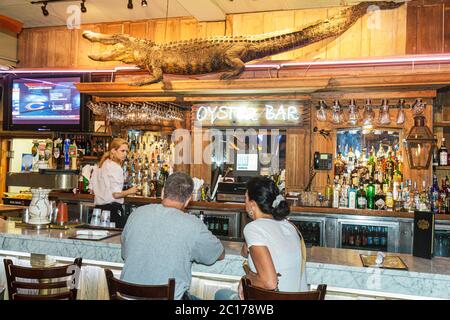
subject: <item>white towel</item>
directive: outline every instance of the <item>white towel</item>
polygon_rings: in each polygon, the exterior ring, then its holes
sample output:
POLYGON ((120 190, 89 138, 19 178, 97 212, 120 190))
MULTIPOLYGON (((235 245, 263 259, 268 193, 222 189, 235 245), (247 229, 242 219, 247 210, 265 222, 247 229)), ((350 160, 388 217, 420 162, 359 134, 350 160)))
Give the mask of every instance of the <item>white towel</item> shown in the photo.
POLYGON ((82 229, 84 230, 77 230, 76 234, 79 235, 100 236, 108 236, 109 234, 109 232, 104 230, 86 230, 82 229))

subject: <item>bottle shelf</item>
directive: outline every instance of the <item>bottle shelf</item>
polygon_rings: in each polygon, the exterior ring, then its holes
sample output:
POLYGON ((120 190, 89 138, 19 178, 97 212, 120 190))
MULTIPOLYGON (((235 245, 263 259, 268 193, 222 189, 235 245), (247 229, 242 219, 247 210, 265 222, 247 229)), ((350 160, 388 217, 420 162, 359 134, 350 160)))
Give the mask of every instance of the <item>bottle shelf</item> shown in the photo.
POLYGON ((434 122, 433 125, 435 127, 450 127, 450 121, 442 121, 438 122, 434 122))
POLYGON ((433 168, 435 169, 433 170, 442 171, 450 170, 450 166, 437 166, 433 168))

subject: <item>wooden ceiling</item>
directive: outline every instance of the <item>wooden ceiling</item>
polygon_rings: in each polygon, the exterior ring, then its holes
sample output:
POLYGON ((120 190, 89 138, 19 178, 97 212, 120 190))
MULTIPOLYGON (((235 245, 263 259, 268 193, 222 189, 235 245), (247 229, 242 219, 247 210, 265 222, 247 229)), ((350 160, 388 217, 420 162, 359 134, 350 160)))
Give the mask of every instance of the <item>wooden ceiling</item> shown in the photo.
MULTIPOLYGON (((352 5, 363 1, 360 0, 272 0, 147 0, 148 7, 141 7, 141 0, 133 0, 133 10, 127 8, 128 0, 85 0, 87 12, 81 14, 81 24, 120 21, 132 21, 148 19, 165 18, 167 11, 167 1, 169 1, 168 17, 176 17, 193 16, 199 21, 224 21, 227 14, 233 14, 255 12, 297 9, 340 6, 345 5, 352 5)), ((70 14, 70 6, 79 7, 81 0, 66 1, 47 4, 48 16, 42 15, 41 4, 30 4, 31 0, 0 0, 0 14, 23 22, 25 28, 36 27, 65 25, 70 14)))

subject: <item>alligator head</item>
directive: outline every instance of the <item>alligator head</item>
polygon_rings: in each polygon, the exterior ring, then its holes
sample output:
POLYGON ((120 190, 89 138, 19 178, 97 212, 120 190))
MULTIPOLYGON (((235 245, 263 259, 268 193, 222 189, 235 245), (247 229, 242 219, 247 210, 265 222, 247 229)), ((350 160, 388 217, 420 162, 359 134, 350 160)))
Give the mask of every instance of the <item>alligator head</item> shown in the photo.
POLYGON ((98 42, 107 45, 113 45, 112 50, 104 51, 98 54, 90 54, 89 56, 92 60, 101 61, 120 61, 129 64, 134 64, 140 66, 145 65, 145 59, 148 54, 148 50, 156 44, 150 40, 138 39, 125 34, 110 35, 92 32, 93 31, 84 31, 82 36, 92 42, 98 42))

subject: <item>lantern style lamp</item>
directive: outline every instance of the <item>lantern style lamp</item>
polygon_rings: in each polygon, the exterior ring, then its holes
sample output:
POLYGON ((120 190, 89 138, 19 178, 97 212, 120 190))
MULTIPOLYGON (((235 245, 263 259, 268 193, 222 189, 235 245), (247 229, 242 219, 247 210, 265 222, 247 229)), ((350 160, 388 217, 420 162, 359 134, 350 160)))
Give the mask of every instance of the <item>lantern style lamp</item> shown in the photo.
POLYGON ((409 166, 412 169, 428 169, 431 159, 431 157, 435 143, 434 137, 431 132, 429 128, 425 124, 425 117, 422 115, 416 115, 414 118, 414 126, 410 131, 405 141, 405 147, 407 155, 409 166))

